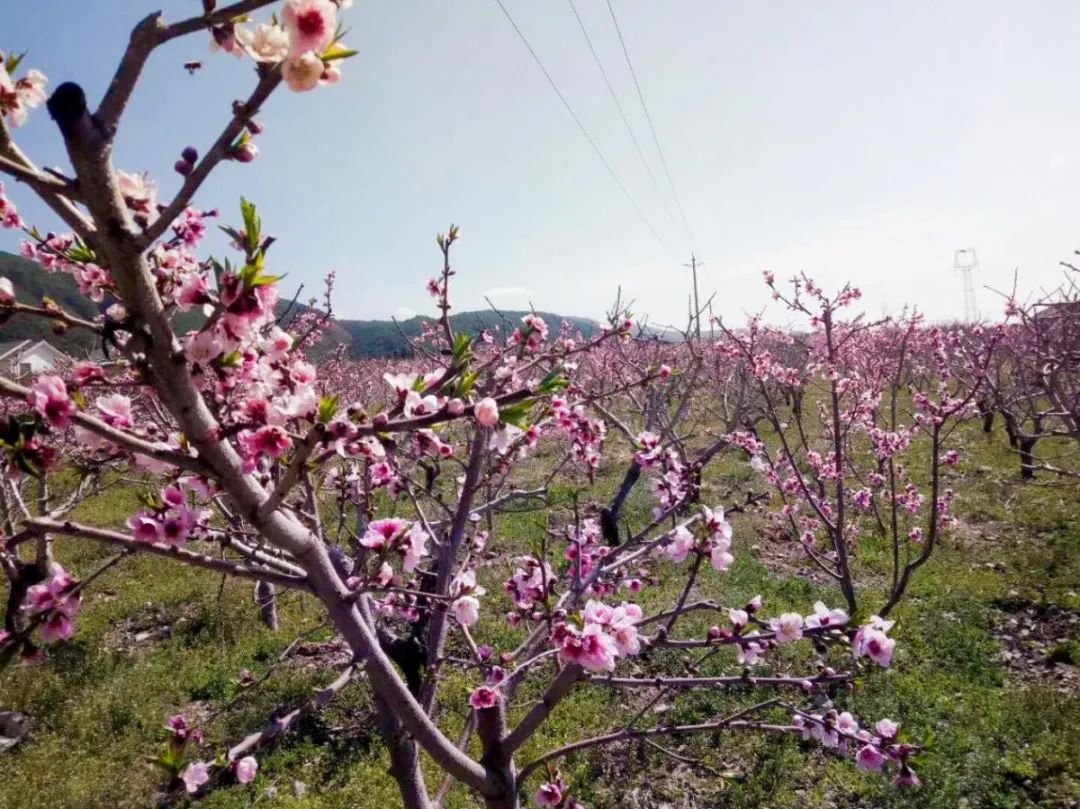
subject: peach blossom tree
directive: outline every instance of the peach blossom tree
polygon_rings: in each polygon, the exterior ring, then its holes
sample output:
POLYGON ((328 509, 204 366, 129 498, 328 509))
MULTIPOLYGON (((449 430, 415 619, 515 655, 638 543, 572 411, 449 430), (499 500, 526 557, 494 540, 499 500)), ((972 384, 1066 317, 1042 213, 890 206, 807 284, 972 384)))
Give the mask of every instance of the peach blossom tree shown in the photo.
MULTIPOLYGON (((349 366, 335 366, 326 380, 306 353, 324 323, 316 311, 282 326, 269 237, 252 202, 242 201, 228 257, 199 257, 210 214, 193 205, 210 172, 255 170, 260 110, 280 86, 302 93, 337 83, 349 56, 339 19, 352 0, 242 0, 227 6, 204 0, 200 14, 174 23, 154 13, 136 26, 105 95, 94 109, 79 86, 67 81, 48 94, 46 76, 9 56, 0 71, 0 170, 45 201, 64 231, 43 231, 23 221, 13 201, 0 189, 2 225, 24 234, 23 255, 50 272, 68 273, 103 313, 85 320, 50 303, 20 303, 9 281, 0 280, 2 316, 46 318, 61 328, 90 331, 119 362, 113 369, 89 362, 24 383, 0 378, 0 393, 12 403, 0 433, 8 482, 1 558, 16 598, 0 642, 0 656, 33 658, 75 633, 82 594, 108 567, 137 552, 299 593, 315 601, 352 652, 353 662, 318 695, 320 706, 349 684, 370 688, 404 807, 438 806, 456 781, 494 809, 516 808, 527 794, 540 806, 578 805, 555 765, 561 758, 596 747, 718 732, 788 733, 814 739, 869 771, 890 770, 899 785, 918 784, 910 760, 918 751, 889 719, 867 724, 832 703, 863 670, 890 665, 894 643, 884 618, 855 619, 857 583, 847 564, 842 456, 811 459, 809 470, 793 450, 769 457, 781 489, 802 497, 832 539, 822 563, 833 570, 847 609, 822 604, 769 617, 760 599, 731 605, 699 594, 720 591, 738 542, 722 507, 702 504, 702 469, 729 446, 763 457, 757 441, 723 425, 697 446, 679 428, 702 412, 691 404, 705 356, 696 347, 674 382, 663 351, 632 347, 630 316, 617 308, 601 332, 588 338, 555 329, 533 314, 496 335, 455 332, 450 320, 454 227, 438 237, 442 267, 428 285, 439 314, 419 345, 415 371, 385 369, 358 399, 347 398, 349 366), (113 166, 113 143, 145 65, 160 45, 187 35, 209 36, 212 46, 254 65, 254 87, 247 99, 233 103, 219 136, 206 149, 186 148, 175 164, 178 182, 165 200, 149 177, 113 166), (566 467, 590 475, 600 469, 611 424, 633 445, 633 466, 649 479, 656 507, 641 523, 605 536, 597 514, 570 522, 531 552, 515 556, 501 596, 483 587, 485 550, 503 543, 489 517, 523 499, 554 512, 542 489, 521 489, 515 474, 542 442, 562 442, 566 467), (522 750, 572 693, 589 688, 667 695, 720 689, 750 696, 739 711, 695 724, 648 724, 645 715, 525 758, 522 750), (154 494, 119 527, 71 520, 72 506, 115 482, 110 469, 155 480, 154 494), (71 159, 69 172, 39 168, 14 140, 13 131, 45 104, 71 159), (47 544, 54 535, 110 545, 119 553, 97 571, 68 572, 47 544), (761 674, 778 647, 813 643, 819 659, 804 671, 782 662, 761 674), (482 634, 481 616, 494 611, 518 633, 514 648, 494 648, 482 634), (468 705, 454 705, 443 686, 450 672, 471 681, 468 705), (646 611, 637 601, 643 587, 670 587, 670 604, 646 611), (695 612, 721 615, 717 625, 697 636, 685 628, 695 612), (677 672, 661 669, 663 649, 693 657, 677 672), (467 734, 450 738, 446 717, 467 710, 467 734), (426 778, 421 753, 445 775, 437 794, 426 778), (833 520, 812 487, 833 491, 840 514, 833 520), (542 695, 522 709, 510 701, 525 684, 542 695), (44 482, 60 473, 68 482, 51 495, 44 482)), ((256 752, 287 729, 296 711, 213 757, 202 755, 198 731, 179 715, 169 720, 169 749, 160 757, 176 788, 199 794, 218 776, 249 783, 257 774, 256 752)), ((920 426, 949 418, 967 405, 953 395, 927 402, 920 426)), ((736 339, 754 370, 745 379, 790 372, 736 339)), ((784 431, 774 408, 764 415, 784 431)))

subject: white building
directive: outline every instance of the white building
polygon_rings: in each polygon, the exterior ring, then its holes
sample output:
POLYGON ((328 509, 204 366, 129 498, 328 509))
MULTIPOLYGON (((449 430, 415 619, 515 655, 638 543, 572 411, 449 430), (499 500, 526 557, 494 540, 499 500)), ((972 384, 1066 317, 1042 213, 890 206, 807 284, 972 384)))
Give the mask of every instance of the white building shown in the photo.
POLYGON ((17 340, 6 342, 0 342, 0 374, 16 380, 29 376, 36 375, 55 366, 66 358, 65 354, 45 341, 17 340))

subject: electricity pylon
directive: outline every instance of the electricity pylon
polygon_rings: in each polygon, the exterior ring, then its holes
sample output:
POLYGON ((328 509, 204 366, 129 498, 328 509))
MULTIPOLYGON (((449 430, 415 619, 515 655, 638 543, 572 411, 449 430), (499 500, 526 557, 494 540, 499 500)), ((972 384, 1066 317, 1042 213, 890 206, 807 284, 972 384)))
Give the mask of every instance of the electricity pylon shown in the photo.
POLYGON ((954 257, 954 270, 962 275, 963 281, 963 294, 964 322, 972 323, 978 320, 979 316, 974 293, 973 273, 978 271, 979 267, 978 259, 974 248, 956 250, 954 257))

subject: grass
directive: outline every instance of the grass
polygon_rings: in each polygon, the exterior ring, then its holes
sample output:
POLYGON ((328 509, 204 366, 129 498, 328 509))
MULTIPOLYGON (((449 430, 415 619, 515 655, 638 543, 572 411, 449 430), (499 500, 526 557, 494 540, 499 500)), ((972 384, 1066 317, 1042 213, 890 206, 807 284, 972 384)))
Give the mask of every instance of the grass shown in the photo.
MULTIPOLYGON (((794 738, 730 733, 666 743, 682 757, 700 758, 709 769, 677 763, 654 748, 638 744, 579 754, 564 760, 563 770, 577 795, 591 807, 710 806, 757 808, 908 807, 927 809, 1075 806, 1080 800, 1080 698, 1043 676, 1020 677, 1000 665, 995 630, 1003 622, 1002 602, 1021 599, 1080 610, 1080 504, 1072 490, 1020 483, 1016 460, 999 435, 989 443, 972 424, 962 435, 966 462, 949 479, 960 495, 956 512, 963 523, 916 578, 897 616, 897 652, 892 669, 875 673, 837 703, 861 716, 898 718, 911 738, 929 744, 916 765, 924 786, 914 792, 896 792, 881 775, 867 774, 794 738)), ((296 636, 310 631, 314 640, 329 640, 316 603, 293 595, 282 598, 282 632, 270 633, 258 622, 250 584, 220 579, 155 558, 132 557, 107 574, 88 596, 75 639, 54 649, 45 663, 0 673, 0 708, 28 713, 31 733, 11 752, 0 754, 0 807, 48 806, 52 809, 122 809, 155 805, 163 778, 145 758, 158 752, 164 719, 178 711, 201 719, 209 755, 261 726, 278 707, 299 705, 331 677, 311 666, 285 665, 258 689, 243 693, 241 672, 261 675, 296 636), (133 640, 142 630, 155 633, 150 640, 133 640)), ((285 742, 260 753, 260 772, 253 786, 222 785, 199 803, 221 809, 257 806, 380 809, 400 804, 364 685, 350 686, 323 714, 305 721, 285 742)), ((753 519, 736 517, 736 564, 728 574, 703 576, 700 593, 734 604, 760 593, 771 611, 837 597, 803 577, 780 577, 761 564, 753 519)), ((523 752, 522 759, 580 737, 606 731, 634 713, 646 697, 583 687, 564 703, 523 752)), ((709 692, 666 701, 657 721, 700 721, 747 703, 740 693, 709 692)), ((523 551, 539 540, 545 526, 535 512, 500 516, 494 541, 523 551)), ((121 491, 84 504, 79 518, 117 526, 135 507, 135 494, 121 491)), ((58 541, 57 555, 69 568, 85 574, 111 552, 80 542, 58 541)), ((484 641, 506 649, 519 636, 496 617, 487 617, 475 634, 484 641)), ((857 563, 870 581, 884 571, 884 550, 868 540, 857 563)), ((499 584, 511 568, 505 558, 482 569, 490 600, 502 598, 499 584)), ((747 472, 741 464, 724 461, 707 481, 711 494, 747 472)), ((472 681, 452 676, 444 687, 446 705, 462 705, 472 681)), ((586 496, 601 498, 618 484, 615 463, 586 496)), ((452 737, 461 731, 466 716, 449 714, 439 718, 452 737)), ((679 663, 669 652, 641 662, 646 669, 679 663)), ((459 787, 446 803, 453 808, 477 806, 459 787)), ((731 671, 731 658, 720 654, 704 673, 731 671)), ((650 505, 640 490, 629 504, 640 517, 650 505)), ((1080 639, 1071 635, 1060 642, 1078 660, 1080 639)), ((559 486, 551 495, 567 504, 571 489, 559 486)), ((671 592, 646 591, 643 601, 659 601, 671 592)), ((537 693, 529 686, 515 698, 524 704, 537 693)), ((430 768, 429 783, 434 791, 440 776, 430 768)))

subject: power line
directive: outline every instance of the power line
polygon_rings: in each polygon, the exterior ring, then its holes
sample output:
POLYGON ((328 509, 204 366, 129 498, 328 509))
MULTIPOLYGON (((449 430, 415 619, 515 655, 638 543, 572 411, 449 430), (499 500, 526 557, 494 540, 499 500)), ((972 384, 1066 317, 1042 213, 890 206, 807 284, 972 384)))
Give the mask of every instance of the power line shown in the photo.
POLYGON ((637 75, 635 71, 620 27, 614 9, 610 0, 606 0, 608 8, 616 30, 625 59, 637 91, 638 96, 663 168, 684 225, 692 243, 695 240, 686 216, 684 208, 678 195, 652 119, 649 113, 637 75))
POLYGON ((511 25, 571 117, 606 169, 636 212, 665 251, 672 255, 672 250, 651 223, 603 154, 601 150, 567 100, 535 51, 501 0, 495 0, 511 25))
POLYGON ((656 178, 645 157, 643 151, 624 110, 617 96, 595 48, 588 32, 573 0, 568 0, 570 6, 581 30, 596 65, 602 77, 608 91, 620 115, 626 129, 632 141, 637 154, 674 228, 678 230, 678 225, 666 198, 660 188, 656 178))

